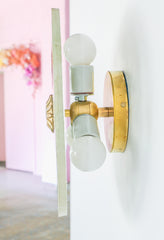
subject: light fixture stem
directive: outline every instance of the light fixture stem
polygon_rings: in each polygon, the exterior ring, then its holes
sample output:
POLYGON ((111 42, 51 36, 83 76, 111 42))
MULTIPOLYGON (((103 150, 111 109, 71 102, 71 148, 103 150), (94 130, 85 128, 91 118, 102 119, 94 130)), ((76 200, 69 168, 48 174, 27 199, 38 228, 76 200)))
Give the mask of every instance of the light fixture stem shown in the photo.
MULTIPOLYGON (((98 116, 96 117, 113 117, 114 115, 114 108, 112 107, 105 107, 101 108, 98 108, 98 116)), ((71 110, 67 109, 65 111, 65 117, 71 117, 70 111, 71 110)), ((88 110, 87 108, 85 112, 81 112, 81 114, 91 114, 92 113, 88 111, 88 110)), ((79 115, 80 115, 80 114, 76 114, 79 115)))
POLYGON ((113 117, 114 115, 114 108, 112 107, 102 107, 104 108, 99 108, 98 111, 98 117, 113 117))
POLYGON ((75 96, 75 100, 76 102, 80 102, 87 101, 87 96, 89 95, 84 94, 80 94, 82 95, 78 94, 80 95, 75 96))

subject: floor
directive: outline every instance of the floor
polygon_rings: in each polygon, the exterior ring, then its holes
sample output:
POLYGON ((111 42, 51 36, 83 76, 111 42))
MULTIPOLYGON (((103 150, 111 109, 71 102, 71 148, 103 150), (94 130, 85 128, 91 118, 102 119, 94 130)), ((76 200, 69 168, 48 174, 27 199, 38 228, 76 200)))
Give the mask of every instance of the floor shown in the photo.
POLYGON ((66 240, 70 240, 69 229, 70 229, 69 222, 69 216, 60 218, 57 217, 57 198, 56 187, 50 184, 46 184, 42 183, 39 177, 34 176, 30 173, 8 170, 3 167, 0 167, 0 240, 66 240))

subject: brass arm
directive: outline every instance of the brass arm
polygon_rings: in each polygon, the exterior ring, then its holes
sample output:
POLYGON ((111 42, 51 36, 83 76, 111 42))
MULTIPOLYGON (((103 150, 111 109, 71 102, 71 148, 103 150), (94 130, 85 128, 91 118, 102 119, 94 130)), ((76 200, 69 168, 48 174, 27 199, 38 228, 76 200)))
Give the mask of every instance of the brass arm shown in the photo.
POLYGON ((68 109, 65 110, 65 117, 70 117, 71 119, 71 124, 77 116, 84 114, 88 114, 98 119, 98 117, 110 117, 114 116, 114 109, 110 107, 98 108, 96 104, 94 102, 87 101, 83 102, 75 102, 71 104, 70 110, 68 109))

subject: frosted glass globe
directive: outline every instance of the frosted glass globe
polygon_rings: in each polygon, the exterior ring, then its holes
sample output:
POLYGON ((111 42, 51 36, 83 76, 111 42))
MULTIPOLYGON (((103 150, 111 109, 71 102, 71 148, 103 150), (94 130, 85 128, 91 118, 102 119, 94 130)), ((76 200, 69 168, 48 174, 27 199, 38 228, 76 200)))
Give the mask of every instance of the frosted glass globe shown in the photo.
POLYGON ((101 142, 99 137, 88 136, 84 136, 74 140, 71 146, 70 153, 72 163, 79 169, 83 171, 92 171, 97 169, 101 167, 105 160, 106 156, 106 150, 102 142, 101 142))
POLYGON ((67 39, 64 45, 64 48, 65 56, 68 62, 72 65, 89 65, 94 59, 96 55, 96 48, 94 43, 87 35, 81 34, 74 34, 67 39))

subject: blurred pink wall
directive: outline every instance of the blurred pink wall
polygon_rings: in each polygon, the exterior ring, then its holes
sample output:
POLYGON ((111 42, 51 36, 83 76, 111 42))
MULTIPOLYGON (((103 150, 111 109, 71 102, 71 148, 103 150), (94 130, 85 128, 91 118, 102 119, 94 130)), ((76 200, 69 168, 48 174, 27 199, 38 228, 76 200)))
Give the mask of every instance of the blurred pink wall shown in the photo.
MULTIPOLYGON (((10 168, 15 168, 25 170, 31 171, 42 176, 43 181, 52 183, 56 183, 56 165, 55 142, 55 135, 50 132, 46 125, 45 106, 47 98, 52 92, 51 59, 51 8, 59 8, 61 16, 61 24, 62 44, 69 33, 69 1, 61 0, 48 0, 44 1, 36 0, 35 1, 29 0, 6 0, 1 3, 0 14, 0 28, 1 34, 0 43, 0 47, 9 47, 13 44, 29 43, 31 41, 36 42, 41 50, 42 70, 42 85, 38 91, 34 100, 31 95, 32 91, 26 84, 21 69, 14 69, 5 71, 5 112, 6 150, 7 166, 10 168)), ((68 68, 63 57, 63 74, 65 97, 65 105, 68 106, 69 102, 69 93, 68 68)), ((66 121, 66 125, 68 125, 68 121, 66 121)))
POLYGON ((3 92, 4 88, 4 77, 3 73, 0 73, 0 161, 5 161, 5 134, 4 127, 5 129, 4 108, 4 90, 3 92))

